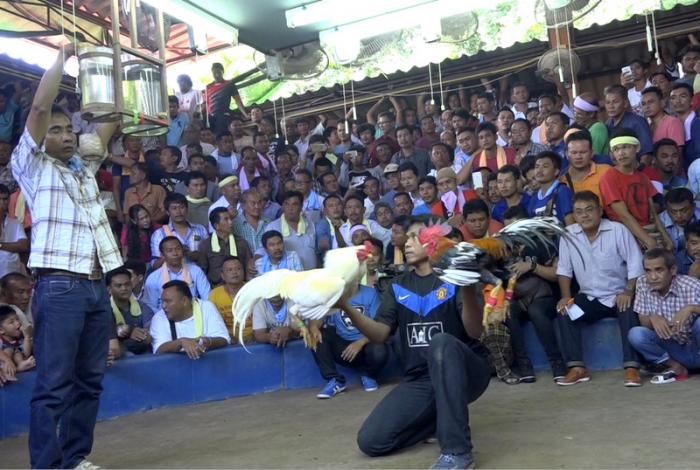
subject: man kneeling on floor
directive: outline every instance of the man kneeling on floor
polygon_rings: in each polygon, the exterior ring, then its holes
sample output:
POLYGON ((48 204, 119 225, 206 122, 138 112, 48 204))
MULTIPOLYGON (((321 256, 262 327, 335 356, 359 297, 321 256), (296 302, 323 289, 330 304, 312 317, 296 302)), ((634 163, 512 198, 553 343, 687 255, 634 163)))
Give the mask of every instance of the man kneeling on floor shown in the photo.
MULTIPOLYGON (((376 376, 386 364, 388 357, 388 345, 384 343, 372 343, 359 332, 345 312, 340 311, 330 318, 326 326, 322 331, 322 340, 314 353, 314 357, 319 368, 322 376, 328 383, 316 396, 320 399, 328 399, 346 390, 346 381, 344 376, 337 371, 335 362, 360 371, 363 389, 368 392, 378 390, 376 376)), ((375 318, 380 302, 379 295, 374 288, 360 285, 358 292, 348 303, 361 314, 369 318, 375 318)))
POLYGON ((677 270, 672 252, 656 248, 644 253, 644 266, 645 274, 637 282, 634 308, 639 314, 642 326, 633 327, 628 334, 631 345, 652 363, 665 365, 668 370, 652 378, 651 384, 663 384, 687 379, 689 368, 700 368, 700 301, 700 281, 689 276, 676 274, 677 270))
POLYGON ((418 240, 418 232, 428 224, 424 218, 407 219, 406 260, 413 269, 396 277, 391 287, 384 295, 375 320, 363 315, 344 298, 337 304, 359 331, 373 343, 383 344, 394 331, 399 335, 398 353, 404 366, 404 378, 375 408, 360 429, 357 439, 360 450, 370 456, 382 456, 421 442, 435 434, 439 442, 442 453, 432 468, 473 468, 474 463, 469 425, 468 404, 478 398, 488 386, 490 375, 486 348, 477 340, 482 332, 482 313, 473 287, 461 289, 443 282, 434 274, 425 249, 418 240))
POLYGON ((179 280, 172 280, 163 285, 161 294, 162 308, 154 316, 151 322, 150 331, 154 353, 172 353, 185 352, 190 359, 198 359, 208 350, 222 348, 229 344, 230 338, 223 320, 214 305, 209 301, 193 298, 190 288, 186 282, 179 280))

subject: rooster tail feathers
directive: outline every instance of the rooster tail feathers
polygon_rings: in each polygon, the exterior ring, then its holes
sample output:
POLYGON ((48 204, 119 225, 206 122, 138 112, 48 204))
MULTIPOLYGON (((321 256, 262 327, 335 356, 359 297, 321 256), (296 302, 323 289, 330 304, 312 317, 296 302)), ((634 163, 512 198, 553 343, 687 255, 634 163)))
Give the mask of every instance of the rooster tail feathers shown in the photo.
POLYGON ((567 229, 562 226, 556 217, 538 217, 536 218, 519 220, 502 229, 496 236, 501 240, 510 251, 515 247, 524 245, 536 249, 541 246, 558 252, 558 237, 573 246, 583 262, 584 258, 575 240, 567 229))
POLYGON ((233 320, 233 333, 235 337, 237 328, 240 345, 244 345, 243 334, 246 324, 252 313, 254 306, 260 301, 280 295, 283 280, 294 271, 283 269, 269 272, 252 279, 244 284, 238 292, 233 300, 232 308, 233 320))
POLYGON ((499 239, 510 249, 516 246, 523 245, 533 248, 540 246, 548 246, 556 248, 555 236, 560 236, 569 237, 568 233, 565 228, 560 225, 557 217, 542 217, 538 218, 526 219, 519 220, 501 229, 496 236, 499 239))

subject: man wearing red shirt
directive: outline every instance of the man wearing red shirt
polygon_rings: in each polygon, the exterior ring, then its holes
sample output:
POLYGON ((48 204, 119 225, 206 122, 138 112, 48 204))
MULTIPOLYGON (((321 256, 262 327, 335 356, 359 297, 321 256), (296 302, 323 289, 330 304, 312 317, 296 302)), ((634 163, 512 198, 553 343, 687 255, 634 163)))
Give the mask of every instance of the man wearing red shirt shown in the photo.
POLYGON ((638 163, 636 157, 640 147, 639 139, 632 135, 619 135, 610 140, 610 146, 616 165, 605 173, 600 179, 600 191, 605 211, 609 219, 623 223, 633 234, 644 250, 655 248, 657 243, 647 230, 653 223, 651 211, 655 211, 654 207, 650 205, 650 200, 658 194, 648 177, 644 174, 637 170, 638 163))
POLYGON ((214 81, 206 86, 205 95, 206 108, 209 116, 209 126, 215 135, 227 130, 230 118, 229 114, 230 110, 230 103, 232 98, 235 100, 239 110, 244 117, 248 118, 247 112, 237 89, 233 81, 227 81, 223 79, 224 69, 222 63, 214 63, 211 68, 214 81))
POLYGON ((506 165, 515 165, 516 155, 514 149, 501 147, 497 145, 497 128, 491 123, 486 122, 479 125, 477 129, 477 135, 481 151, 475 154, 472 163, 473 170, 477 170, 480 168, 488 168, 495 174, 502 167, 506 165))

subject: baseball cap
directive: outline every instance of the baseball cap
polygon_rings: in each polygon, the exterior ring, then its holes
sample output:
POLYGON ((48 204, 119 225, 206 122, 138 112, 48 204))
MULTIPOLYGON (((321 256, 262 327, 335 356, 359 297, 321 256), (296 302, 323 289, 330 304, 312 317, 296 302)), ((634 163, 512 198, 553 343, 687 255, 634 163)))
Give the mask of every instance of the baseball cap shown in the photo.
POLYGON ((391 173, 398 172, 399 168, 399 165, 395 163, 389 163, 385 168, 383 172, 383 174, 387 174, 391 173))

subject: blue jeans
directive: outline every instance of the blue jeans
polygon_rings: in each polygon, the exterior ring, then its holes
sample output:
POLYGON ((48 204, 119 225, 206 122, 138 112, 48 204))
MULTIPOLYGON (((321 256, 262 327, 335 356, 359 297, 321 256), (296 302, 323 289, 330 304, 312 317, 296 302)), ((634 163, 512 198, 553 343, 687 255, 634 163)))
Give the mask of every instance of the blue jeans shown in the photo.
POLYGON ((35 327, 34 350, 37 366, 36 382, 31 401, 29 444, 31 464, 32 468, 73 468, 90 453, 102 386, 101 382, 105 372, 111 324, 111 310, 107 291, 103 281, 92 281, 66 276, 51 275, 39 277, 36 285, 33 299, 35 327))
POLYGON ((629 332, 629 340, 633 347, 643 355, 648 360, 656 364, 660 364, 666 362, 669 358, 681 363, 684 367, 692 369, 696 368, 700 368, 700 319, 696 319, 693 324, 691 330, 691 340, 687 343, 682 345, 673 339, 664 340, 659 337, 654 330, 646 327, 639 326, 632 328, 629 332))

